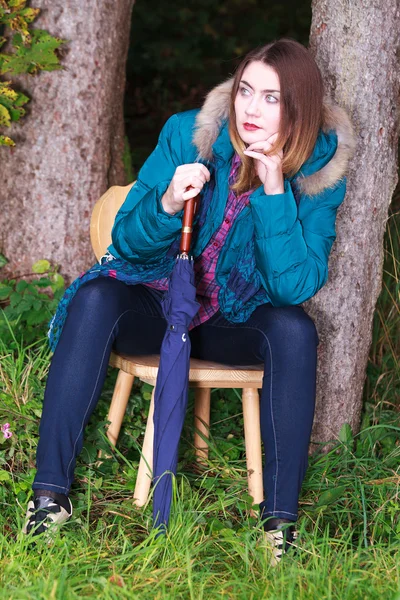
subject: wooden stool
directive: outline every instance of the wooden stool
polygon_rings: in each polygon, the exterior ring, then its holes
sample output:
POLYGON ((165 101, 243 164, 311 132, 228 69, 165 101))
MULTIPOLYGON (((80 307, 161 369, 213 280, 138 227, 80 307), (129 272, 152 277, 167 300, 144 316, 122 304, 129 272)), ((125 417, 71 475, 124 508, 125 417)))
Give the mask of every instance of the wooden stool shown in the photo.
MULTIPOLYGON (((254 504, 259 504, 263 499, 262 462, 260 422, 260 405, 258 388, 262 388, 263 364, 241 368, 190 358, 189 386, 195 388, 194 424, 205 438, 209 438, 211 388, 242 388, 242 398, 248 486, 248 492, 253 498, 254 504)), ((110 366, 118 367, 119 371, 108 416, 110 423, 107 433, 108 438, 112 444, 116 444, 135 376, 141 380, 155 386, 159 362, 159 355, 135 356, 128 356, 111 353, 110 366)), ((151 401, 134 494, 134 501, 137 506, 143 506, 147 501, 152 480, 154 425, 153 421, 155 388, 154 386, 151 401)), ((200 463, 204 463, 208 456, 208 449, 199 433, 195 432, 194 441, 196 460, 200 463)), ((256 511, 250 510, 251 516, 256 516, 256 511)))
MULTIPOLYGON (((261 442, 258 388, 262 388, 263 364, 241 368, 191 358, 190 364, 189 386, 195 388, 195 412, 194 425, 207 439, 210 420, 210 395, 212 387, 227 388, 242 388, 242 397, 247 468, 249 493, 253 498, 255 505, 263 500, 261 442)), ((123 356, 112 353, 110 359, 110 365, 118 368, 119 372, 108 416, 110 423, 107 434, 111 444, 116 444, 135 376, 155 387, 159 362, 159 355, 140 356, 123 356)), ((111 231, 117 213, 135 182, 125 186, 113 186, 106 191, 96 203, 93 209, 90 224, 90 234, 93 250, 98 260, 103 256, 111 242, 111 231)), ((137 506, 143 506, 147 500, 151 483, 151 475, 153 459, 153 448, 154 426, 153 420, 154 402, 154 389, 153 391, 134 495, 137 506)), ((208 449, 199 433, 195 433, 194 440, 197 462, 203 462, 208 456, 208 449)), ((250 511, 251 515, 256 516, 255 511, 250 511)))

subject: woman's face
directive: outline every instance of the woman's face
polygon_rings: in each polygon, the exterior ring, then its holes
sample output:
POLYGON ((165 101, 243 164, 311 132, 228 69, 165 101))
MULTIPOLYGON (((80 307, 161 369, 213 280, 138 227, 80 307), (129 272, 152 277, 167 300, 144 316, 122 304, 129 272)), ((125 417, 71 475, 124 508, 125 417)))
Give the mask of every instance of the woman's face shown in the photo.
POLYGON ((278 75, 274 69, 259 61, 254 61, 247 65, 242 75, 235 101, 236 126, 241 139, 247 144, 267 139, 271 135, 278 132, 280 117, 280 84, 278 75))

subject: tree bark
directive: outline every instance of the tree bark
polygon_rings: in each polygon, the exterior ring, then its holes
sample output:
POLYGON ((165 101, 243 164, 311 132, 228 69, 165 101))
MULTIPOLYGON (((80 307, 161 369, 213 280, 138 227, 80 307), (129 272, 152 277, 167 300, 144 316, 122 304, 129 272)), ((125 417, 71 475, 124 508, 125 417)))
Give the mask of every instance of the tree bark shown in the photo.
POLYGON ((347 109, 355 128, 357 139, 357 149, 349 171, 346 198, 338 213, 336 228, 337 236, 330 258, 328 282, 316 296, 303 306, 315 320, 320 338, 316 412, 310 446, 310 454, 317 449, 316 444, 337 438, 342 425, 347 422, 355 435, 359 431, 363 389, 369 352, 372 339, 372 326, 375 307, 382 285, 383 263, 383 242, 389 207, 397 181, 397 154, 399 134, 399 43, 400 21, 399 0, 353 0, 349 2, 336 2, 332 0, 312 0, 313 13, 310 40, 310 48, 322 72, 326 89, 337 103, 347 109))
POLYGON ((60 60, 65 70, 41 73, 37 76, 6 77, 31 98, 25 118, 11 127, 8 134, 17 144, 15 148, 1 150, 2 156, 0 195, 1 205, 0 238, 1 250, 10 261, 5 270, 5 275, 31 272, 31 265, 38 259, 47 259, 59 265, 68 282, 96 261, 90 245, 89 227, 91 211, 97 199, 112 185, 126 185, 122 159, 124 143, 123 105, 125 84, 125 68, 129 42, 131 16, 134 0, 89 0, 83 3, 76 0, 36 0, 35 5, 42 11, 35 22, 35 28, 46 29, 53 35, 67 40, 65 56, 60 60))

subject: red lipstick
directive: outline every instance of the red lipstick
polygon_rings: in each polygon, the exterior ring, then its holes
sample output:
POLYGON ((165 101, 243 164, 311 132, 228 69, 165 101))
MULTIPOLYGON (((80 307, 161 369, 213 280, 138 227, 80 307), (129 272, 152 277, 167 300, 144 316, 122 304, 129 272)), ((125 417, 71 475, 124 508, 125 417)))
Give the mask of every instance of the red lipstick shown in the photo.
POLYGON ((251 124, 246 122, 246 123, 243 124, 244 129, 246 129, 248 131, 254 131, 258 129, 260 129, 261 128, 253 124, 251 124))

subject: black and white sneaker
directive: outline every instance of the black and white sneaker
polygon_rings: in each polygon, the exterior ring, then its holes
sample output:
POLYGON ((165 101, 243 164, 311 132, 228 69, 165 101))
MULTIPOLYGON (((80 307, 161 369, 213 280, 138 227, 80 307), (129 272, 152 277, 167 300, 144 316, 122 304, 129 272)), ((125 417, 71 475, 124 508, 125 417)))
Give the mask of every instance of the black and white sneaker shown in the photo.
POLYGON ((289 525, 291 522, 285 519, 275 518, 270 518, 264 526, 264 537, 267 547, 271 566, 277 566, 281 560, 284 553, 286 553, 291 549, 291 554, 295 553, 298 546, 297 546, 296 541, 298 537, 298 533, 293 522, 289 525))
POLYGON ((64 508, 52 497, 42 495, 36 497, 28 503, 26 518, 22 531, 23 534, 28 534, 32 532, 32 535, 36 536, 40 534, 48 534, 50 529, 54 533, 64 522, 68 520, 72 514, 72 505, 68 497, 68 501, 70 508, 69 512, 64 508))

